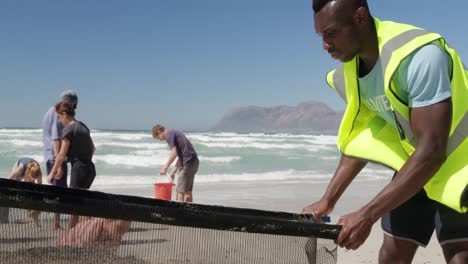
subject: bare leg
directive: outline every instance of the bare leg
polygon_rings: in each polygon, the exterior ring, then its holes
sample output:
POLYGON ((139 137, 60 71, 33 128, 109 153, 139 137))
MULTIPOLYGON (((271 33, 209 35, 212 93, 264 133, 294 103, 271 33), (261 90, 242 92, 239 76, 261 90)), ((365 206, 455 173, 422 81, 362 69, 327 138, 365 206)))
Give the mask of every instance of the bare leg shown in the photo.
POLYGON ((107 237, 108 241, 105 241, 108 243, 112 245, 119 245, 121 241, 123 236, 128 232, 131 222, 130 221, 120 220, 116 220, 106 219, 103 226, 103 230, 107 233, 107 237))
POLYGON ((176 201, 180 202, 184 202, 184 193, 180 192, 177 192, 176 199, 176 201))
POLYGON ((69 229, 71 229, 77 225, 79 218, 79 216, 77 215, 70 215, 69 220, 68 230, 69 229))
POLYGON ((392 237, 388 235, 384 234, 384 240, 379 253, 379 263, 382 264, 392 263, 393 264, 410 264, 416 252, 418 245, 411 241, 403 240, 392 237))
POLYGON ((55 230, 61 229, 60 222, 60 214, 56 213, 55 215, 54 213, 54 219, 52 229, 55 230))
POLYGON ((91 217, 89 216, 79 216, 79 222, 83 222, 86 221, 91 220, 91 217))
POLYGON ((468 241, 463 241, 459 242, 455 242, 449 243, 442 245, 442 248, 446 262, 452 264, 459 264, 468 263, 468 241))
POLYGON ((37 227, 40 227, 39 216, 41 212, 36 210, 30 210, 28 215, 31 220, 35 223, 37 227))
POLYGON ((184 202, 193 202, 193 199, 192 192, 188 192, 184 193, 184 202))

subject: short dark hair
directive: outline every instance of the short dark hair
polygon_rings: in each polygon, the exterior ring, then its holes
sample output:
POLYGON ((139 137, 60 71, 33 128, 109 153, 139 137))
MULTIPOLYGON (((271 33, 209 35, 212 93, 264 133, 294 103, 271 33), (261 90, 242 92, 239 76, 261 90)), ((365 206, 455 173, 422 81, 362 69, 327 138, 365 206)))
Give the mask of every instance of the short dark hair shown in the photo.
POLYGON ((361 7, 365 7, 368 11, 369 10, 367 0, 313 0, 313 7, 314 13, 316 13, 320 11, 324 6, 331 2, 336 1, 353 1, 353 3, 355 10, 356 10, 361 7))

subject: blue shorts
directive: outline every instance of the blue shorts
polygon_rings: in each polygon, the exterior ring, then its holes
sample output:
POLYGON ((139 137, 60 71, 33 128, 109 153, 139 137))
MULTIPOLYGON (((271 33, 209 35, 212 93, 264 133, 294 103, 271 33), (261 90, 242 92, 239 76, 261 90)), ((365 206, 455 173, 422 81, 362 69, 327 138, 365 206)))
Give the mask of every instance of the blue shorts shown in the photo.
POLYGON ((424 247, 428 244, 435 228, 437 233, 437 237, 440 244, 463 241, 468 241, 468 213, 460 213, 446 206, 428 198, 424 189, 410 199, 398 207, 382 216, 381 222, 384 232, 393 237, 414 242, 419 245, 424 247))

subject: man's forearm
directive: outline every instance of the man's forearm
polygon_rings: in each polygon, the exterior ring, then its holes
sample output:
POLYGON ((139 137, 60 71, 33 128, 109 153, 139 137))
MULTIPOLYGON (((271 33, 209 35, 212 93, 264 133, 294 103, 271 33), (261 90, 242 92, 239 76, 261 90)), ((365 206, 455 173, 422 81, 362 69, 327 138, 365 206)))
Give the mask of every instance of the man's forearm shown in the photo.
POLYGON ((165 168, 169 168, 172 163, 173 163, 177 156, 177 152, 175 148, 175 146, 171 151, 168 159, 165 165, 165 168))
POLYGON ((323 198, 327 200, 329 204, 333 207, 346 189, 358 173, 364 168, 367 163, 367 161, 362 160, 351 157, 345 156, 343 155, 340 160, 339 164, 323 198))

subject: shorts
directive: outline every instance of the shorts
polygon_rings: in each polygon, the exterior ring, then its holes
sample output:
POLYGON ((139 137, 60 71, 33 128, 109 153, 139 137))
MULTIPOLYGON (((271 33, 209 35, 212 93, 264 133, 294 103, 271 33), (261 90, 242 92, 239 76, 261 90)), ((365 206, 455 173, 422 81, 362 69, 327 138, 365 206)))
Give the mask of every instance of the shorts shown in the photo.
POLYGON ((199 165, 199 160, 197 159, 192 161, 191 161, 183 166, 179 174, 176 187, 176 191, 181 193, 192 192, 195 174, 197 173, 199 165))
POLYGON ((89 189, 91 186, 95 178, 96 174, 96 172, 94 164, 92 161, 88 161, 74 160, 73 162, 72 160, 71 176, 70 187, 72 188, 85 189, 89 189))
POLYGON ((424 189, 398 207, 382 216, 381 224, 384 232, 393 237, 414 242, 419 245, 425 247, 429 242, 435 228, 438 240, 440 244, 463 241, 468 241, 468 213, 460 213, 446 206, 428 198, 424 189))
MULTIPOLYGON (((62 164, 62 178, 58 179, 52 179, 52 185, 66 188, 67 186, 68 188, 67 181, 67 164, 68 163, 64 162, 62 164)), ((48 160, 46 164, 47 175, 49 175, 51 170, 54 165, 55 161, 53 160, 48 160)))

